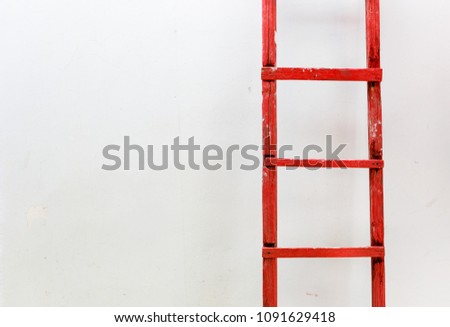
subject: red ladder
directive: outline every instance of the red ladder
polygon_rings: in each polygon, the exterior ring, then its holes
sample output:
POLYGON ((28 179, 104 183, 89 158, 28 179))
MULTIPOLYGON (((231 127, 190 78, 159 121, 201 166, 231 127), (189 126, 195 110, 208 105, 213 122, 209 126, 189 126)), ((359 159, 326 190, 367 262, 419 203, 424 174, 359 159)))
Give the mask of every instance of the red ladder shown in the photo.
POLYGON ((379 0, 366 0, 366 35, 367 69, 322 69, 300 68, 276 68, 276 44, 275 40, 276 24, 276 0, 263 0, 263 23, 262 86, 263 101, 262 105, 263 121, 263 155, 264 159, 263 174, 263 306, 277 306, 277 258, 318 258, 371 257, 372 277, 372 306, 385 306, 384 222, 383 211, 383 179, 382 132, 381 89, 382 72, 380 65, 380 31, 379 0), (286 166, 335 168, 343 166, 350 168, 369 168, 371 246, 356 248, 277 248, 277 166, 286 166), (277 158, 277 101, 276 96, 277 80, 366 81, 368 98, 368 132, 369 160, 298 160, 277 158))

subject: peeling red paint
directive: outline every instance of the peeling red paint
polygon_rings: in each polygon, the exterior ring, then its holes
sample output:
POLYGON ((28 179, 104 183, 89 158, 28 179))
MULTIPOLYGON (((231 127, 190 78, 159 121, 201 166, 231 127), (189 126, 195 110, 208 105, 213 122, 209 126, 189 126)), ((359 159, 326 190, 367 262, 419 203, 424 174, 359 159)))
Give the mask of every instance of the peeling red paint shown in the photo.
POLYGON ((385 306, 384 225, 383 202, 383 170, 384 164, 382 152, 382 128, 381 89, 382 71, 380 67, 380 29, 379 0, 366 0, 366 23, 367 67, 360 69, 292 68, 276 68, 276 0, 263 0, 263 37, 262 70, 261 74, 263 99, 262 105, 263 123, 263 154, 264 158, 263 173, 263 190, 262 194, 263 208, 263 306, 277 306, 277 258, 317 258, 366 257, 371 258, 372 272, 372 306, 385 306), (347 168, 369 168, 370 202, 371 246, 359 248, 277 248, 277 166, 288 166, 324 168, 342 168, 343 164, 347 168), (277 80, 327 80, 350 81, 367 81, 368 113, 368 136, 369 160, 323 160, 319 159, 299 160, 277 158, 277 124, 276 111, 277 103, 276 94, 277 80))

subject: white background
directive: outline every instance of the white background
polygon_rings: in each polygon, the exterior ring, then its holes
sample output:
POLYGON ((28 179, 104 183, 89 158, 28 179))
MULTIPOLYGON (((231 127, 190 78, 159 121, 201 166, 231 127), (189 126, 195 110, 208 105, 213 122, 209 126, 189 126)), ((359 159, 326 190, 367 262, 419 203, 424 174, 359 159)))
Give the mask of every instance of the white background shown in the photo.
MULTIPOLYGON (((0 304, 10 306, 257 306, 261 304, 261 171, 239 171, 240 157, 235 157, 233 170, 201 171, 171 169, 162 172, 133 170, 103 171, 102 147, 109 144, 122 145, 125 134, 136 144, 170 144, 177 135, 185 142, 193 135, 199 145, 261 144, 261 0, 157 0, 0 1, 0 252, 0 304)), ((449 259, 450 238, 449 181, 450 142, 449 125, 449 1, 381 1, 384 130, 387 305, 394 306, 450 306, 449 259)), ((369 244, 368 188, 367 171, 279 171, 279 246, 364 246, 369 244)), ((364 0, 279 0, 278 66, 335 67, 361 67, 365 66, 364 0)), ((341 159, 367 158, 365 83, 279 82, 279 143, 294 145, 297 156, 307 144, 325 145, 325 135, 332 134, 336 144, 347 143, 341 159)), ((370 269, 368 259, 279 260, 279 305, 370 306, 370 269)))

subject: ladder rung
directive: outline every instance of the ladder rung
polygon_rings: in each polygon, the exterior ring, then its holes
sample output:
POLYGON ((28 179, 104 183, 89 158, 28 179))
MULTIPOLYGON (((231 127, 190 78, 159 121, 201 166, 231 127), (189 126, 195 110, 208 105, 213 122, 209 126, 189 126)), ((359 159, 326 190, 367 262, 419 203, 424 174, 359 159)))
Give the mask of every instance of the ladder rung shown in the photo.
POLYGON ((292 159, 272 158, 270 157, 265 159, 265 165, 268 166, 291 167, 319 168, 366 168, 379 169, 384 167, 384 160, 334 160, 312 159, 303 160, 297 159, 292 159))
POLYGON ((371 247, 349 248, 279 248, 263 247, 262 254, 264 258, 326 258, 328 257, 333 258, 367 257, 384 257, 384 247, 380 246, 373 246, 371 247))
POLYGON ((262 68, 261 76, 262 80, 318 80, 341 81, 361 81, 382 82, 382 69, 376 68, 352 69, 340 69, 318 68, 287 68, 266 67, 262 68))

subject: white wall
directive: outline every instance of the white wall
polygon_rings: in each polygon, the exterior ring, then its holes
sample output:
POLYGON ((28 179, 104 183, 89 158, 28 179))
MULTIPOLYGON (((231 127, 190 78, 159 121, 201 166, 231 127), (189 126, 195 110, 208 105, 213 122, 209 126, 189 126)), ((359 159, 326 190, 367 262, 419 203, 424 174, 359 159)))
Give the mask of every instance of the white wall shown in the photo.
MULTIPOLYGON (((170 144, 177 135, 185 141, 192 135, 200 145, 261 144, 261 89, 259 75, 261 51, 261 1, 219 0, 122 1, 114 0, 64 1, 49 0, 31 1, 0 1, 0 175, 0 286, 1 305, 84 306, 255 306, 261 305, 261 170, 178 171, 174 167, 166 171, 103 171, 102 147, 111 143, 122 144, 124 134, 137 144, 170 144)), ((396 1, 381 1, 384 126, 386 242, 387 250, 387 304, 393 306, 450 305, 448 274, 450 270, 449 147, 449 42, 448 1, 396 1)), ((367 171, 279 171, 279 237, 281 246, 354 246, 369 245, 367 171)), ((279 66, 361 67, 365 64, 363 1, 279 0, 279 66)), ((366 86, 358 83, 332 83, 279 82, 279 144, 293 144, 297 151, 312 143, 323 146, 326 134, 332 134, 336 143, 348 143, 343 158, 366 158, 366 86)), ((370 306, 370 267, 367 259, 279 261, 280 305, 370 306)))

